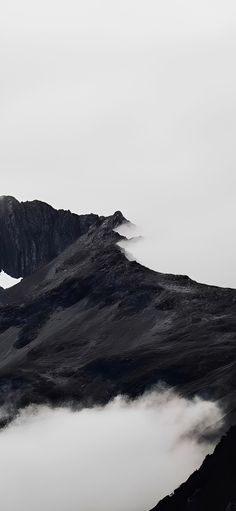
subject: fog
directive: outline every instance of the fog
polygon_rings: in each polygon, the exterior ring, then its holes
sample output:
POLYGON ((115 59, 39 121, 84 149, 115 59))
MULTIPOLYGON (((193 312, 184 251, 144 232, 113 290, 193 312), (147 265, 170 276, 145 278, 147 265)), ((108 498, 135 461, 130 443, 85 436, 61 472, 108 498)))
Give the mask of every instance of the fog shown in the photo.
POLYGON ((204 433, 216 431, 221 421, 221 413, 216 404, 196 399, 188 401, 167 390, 158 390, 132 402, 128 402, 120 396, 103 408, 84 409, 75 413, 68 408, 52 409, 44 407, 30 408, 23 412, 14 423, 0 433, 0 500, 4 505, 4 511, 112 511, 147 511, 161 498, 173 490, 190 475, 192 471, 200 465, 205 455, 214 448, 210 441, 198 441, 204 433))
POLYGON ((235 195, 236 73, 235 63, 236 43, 236 4, 234 0, 121 0, 117 2, 106 0, 43 0, 37 3, 26 0, 9 0, 2 5, 0 23, 1 44, 0 123, 1 151, 0 156, 1 178, 1 194, 14 195, 21 200, 40 199, 59 207, 77 212, 93 212, 109 214, 119 209, 131 220, 141 226, 145 233, 144 241, 136 245, 137 255, 143 263, 161 271, 188 274, 199 281, 226 286, 236 286, 235 266, 236 248, 234 219, 236 211, 235 195))

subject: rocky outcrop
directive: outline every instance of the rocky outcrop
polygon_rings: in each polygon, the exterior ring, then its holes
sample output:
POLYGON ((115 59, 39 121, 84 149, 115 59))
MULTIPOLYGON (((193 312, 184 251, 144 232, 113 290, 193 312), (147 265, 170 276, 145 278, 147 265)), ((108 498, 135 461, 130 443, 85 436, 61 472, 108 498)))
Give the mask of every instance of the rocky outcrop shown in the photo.
POLYGON ((211 456, 207 456, 200 469, 190 476, 187 482, 183 484, 176 490, 172 496, 165 497, 152 511, 236 511, 236 426, 234 426, 222 439, 211 456))
POLYGON ((91 226, 98 225, 105 219, 94 214, 82 215, 72 214, 70 211, 56 210, 47 204, 36 200, 32 202, 20 202, 12 197, 4 196, 0 198, 0 270, 4 270, 9 275, 16 278, 28 276, 53 259, 78 238, 87 232, 91 226))

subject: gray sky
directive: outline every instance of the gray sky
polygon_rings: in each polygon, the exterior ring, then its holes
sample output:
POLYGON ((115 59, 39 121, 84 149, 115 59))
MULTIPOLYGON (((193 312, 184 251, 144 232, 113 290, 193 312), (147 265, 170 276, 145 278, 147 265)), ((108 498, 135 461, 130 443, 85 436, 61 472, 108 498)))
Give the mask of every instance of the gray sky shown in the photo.
POLYGON ((9 0, 2 5, 0 23, 0 49, 1 79, 0 84, 1 194, 11 194, 20 199, 40 198, 54 205, 79 212, 95 212, 108 214, 119 208, 130 219, 139 224, 147 239, 132 248, 137 258, 157 270, 188 274, 197 280, 236 288, 235 191, 236 72, 235 67, 236 33, 236 3, 232 0, 102 0, 42 0, 36 3, 29 0, 9 0))

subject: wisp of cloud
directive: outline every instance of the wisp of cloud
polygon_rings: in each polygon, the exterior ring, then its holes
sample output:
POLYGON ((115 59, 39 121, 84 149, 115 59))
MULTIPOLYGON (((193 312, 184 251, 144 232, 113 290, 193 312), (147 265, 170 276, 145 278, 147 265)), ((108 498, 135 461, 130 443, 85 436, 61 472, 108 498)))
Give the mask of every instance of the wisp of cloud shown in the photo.
POLYGON ((196 399, 189 401, 170 391, 154 391, 131 402, 122 397, 118 397, 106 406, 87 409, 75 412, 67 408, 50 409, 46 407, 28 408, 6 429, 0 433, 0 497, 1 507, 6 511, 147 511, 161 498, 172 491, 182 482, 200 465, 205 455, 212 450, 213 446, 210 442, 198 440, 206 429, 217 430, 221 417, 221 412, 215 403, 196 399))

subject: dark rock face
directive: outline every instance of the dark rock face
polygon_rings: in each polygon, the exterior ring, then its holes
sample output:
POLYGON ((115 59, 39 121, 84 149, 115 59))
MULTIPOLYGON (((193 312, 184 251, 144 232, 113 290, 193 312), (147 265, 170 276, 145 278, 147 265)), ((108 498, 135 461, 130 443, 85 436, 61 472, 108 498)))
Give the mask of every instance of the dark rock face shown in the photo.
POLYGON ((0 198, 0 270, 3 270, 11 276, 16 278, 28 276, 58 255, 68 246, 76 240, 80 236, 87 232, 92 225, 99 225, 102 219, 95 215, 77 215, 73 214, 69 211, 57 211, 50 206, 40 201, 26 202, 19 202, 14 198, 5 196, 0 198))
POLYGON ((57 257, 4 294, 5 304, 0 307, 0 403, 9 398, 9 391, 16 407, 32 402, 63 402, 104 403, 119 393, 137 396, 162 380, 188 396, 197 393, 203 396, 220 399, 232 410, 236 400, 235 362, 236 358, 236 291, 197 284, 187 277, 161 274, 157 273, 128 260, 116 244, 121 237, 112 229, 125 219, 118 211, 113 216, 100 220, 57 257))
POLYGON ((174 492, 174 494, 163 499, 152 511, 234 511, 236 508, 236 426, 234 426, 222 439, 211 456, 207 456, 201 468, 192 475, 190 477, 187 482, 180 486, 180 488, 174 492))

